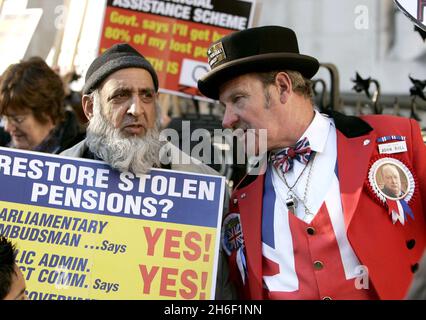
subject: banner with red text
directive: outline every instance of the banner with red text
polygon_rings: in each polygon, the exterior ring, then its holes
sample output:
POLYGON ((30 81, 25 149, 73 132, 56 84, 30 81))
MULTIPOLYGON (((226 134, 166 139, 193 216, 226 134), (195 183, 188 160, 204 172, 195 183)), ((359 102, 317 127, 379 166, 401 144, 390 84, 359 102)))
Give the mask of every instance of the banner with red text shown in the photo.
POLYGON ((0 233, 17 244, 19 251, 16 260, 25 277, 29 298, 33 300, 59 299, 64 300, 87 299, 214 299, 225 183, 223 177, 156 169, 145 175, 138 175, 128 172, 119 173, 102 162, 0 148, 0 233))
POLYGON ((100 53, 117 43, 128 43, 135 48, 151 62, 158 74, 161 91, 183 95, 201 95, 196 87, 198 79, 207 72, 210 68, 207 62, 207 50, 211 43, 234 31, 243 30, 251 26, 255 0, 174 0, 108 0, 102 32, 100 46, 100 53))

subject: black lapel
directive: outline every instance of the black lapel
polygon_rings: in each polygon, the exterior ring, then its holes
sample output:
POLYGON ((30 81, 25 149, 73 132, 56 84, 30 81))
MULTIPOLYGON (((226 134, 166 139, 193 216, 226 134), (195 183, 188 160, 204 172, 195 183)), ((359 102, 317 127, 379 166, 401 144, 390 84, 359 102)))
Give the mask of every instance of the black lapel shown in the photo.
POLYGON ((355 116, 348 116, 338 112, 334 111, 328 111, 324 113, 333 118, 337 129, 341 132, 348 138, 352 138, 361 136, 367 134, 374 129, 366 122, 360 118, 355 116))

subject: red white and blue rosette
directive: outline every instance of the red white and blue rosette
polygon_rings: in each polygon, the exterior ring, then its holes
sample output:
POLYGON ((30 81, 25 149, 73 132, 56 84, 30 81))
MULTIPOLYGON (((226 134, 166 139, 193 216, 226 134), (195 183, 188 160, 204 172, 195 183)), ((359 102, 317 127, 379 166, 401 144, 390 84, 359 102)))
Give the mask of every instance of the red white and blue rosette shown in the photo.
POLYGON ((415 194, 416 180, 412 172, 407 165, 400 160, 390 156, 380 157, 373 160, 368 173, 368 188, 375 199, 386 207, 394 225, 398 220, 403 226, 409 217, 414 220, 414 215, 409 205, 410 202, 415 194), (394 196, 384 193, 383 188, 378 182, 378 178, 380 175, 380 171, 384 165, 391 165, 399 172, 401 181, 403 180, 404 187, 400 195, 394 196))
POLYGON ((230 256, 236 250, 235 261, 241 276, 243 284, 245 284, 247 275, 247 263, 244 251, 244 240, 240 218, 240 213, 229 213, 225 218, 223 222, 222 233, 222 246, 225 252, 230 256))
POLYGON ((244 246, 244 241, 242 229, 240 219, 240 213, 229 213, 225 218, 223 222, 222 233, 222 246, 225 252, 230 256, 234 250, 235 251, 244 246))

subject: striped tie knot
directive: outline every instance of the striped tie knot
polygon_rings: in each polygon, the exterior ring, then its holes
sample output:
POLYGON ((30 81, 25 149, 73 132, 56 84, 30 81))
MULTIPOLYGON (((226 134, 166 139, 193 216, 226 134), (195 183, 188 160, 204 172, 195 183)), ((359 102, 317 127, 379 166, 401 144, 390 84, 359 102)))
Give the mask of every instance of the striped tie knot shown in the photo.
POLYGON ((309 161, 312 154, 312 151, 310 147, 309 141, 306 137, 303 139, 298 141, 294 147, 288 147, 283 149, 278 152, 271 155, 271 159, 272 163, 277 170, 281 170, 284 174, 292 169, 294 165, 294 158, 301 163, 306 165, 309 161))
POLYGON ((289 148, 287 152, 288 157, 291 158, 295 158, 295 157, 297 153, 297 152, 294 148, 290 147, 289 148))

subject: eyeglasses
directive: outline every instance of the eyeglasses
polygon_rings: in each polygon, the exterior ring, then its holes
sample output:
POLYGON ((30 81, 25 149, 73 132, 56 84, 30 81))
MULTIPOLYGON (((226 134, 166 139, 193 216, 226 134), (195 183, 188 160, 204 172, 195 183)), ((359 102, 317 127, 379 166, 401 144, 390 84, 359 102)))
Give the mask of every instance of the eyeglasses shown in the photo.
POLYGON ((27 119, 28 115, 27 113, 26 115, 22 115, 6 116, 2 116, 1 119, 4 123, 4 124, 9 123, 15 125, 19 125, 21 124, 27 119))

